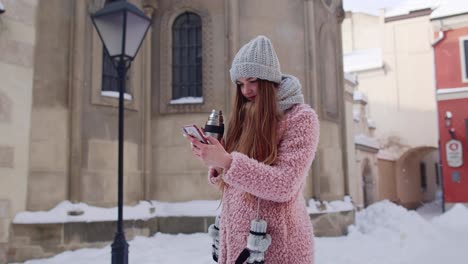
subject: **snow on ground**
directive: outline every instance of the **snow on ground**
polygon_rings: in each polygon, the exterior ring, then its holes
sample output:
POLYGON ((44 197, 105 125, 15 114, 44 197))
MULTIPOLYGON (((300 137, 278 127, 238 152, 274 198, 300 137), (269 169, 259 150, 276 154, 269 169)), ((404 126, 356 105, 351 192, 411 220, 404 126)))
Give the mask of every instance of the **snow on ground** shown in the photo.
MULTIPOLYGON (((171 235, 158 233, 151 237, 137 237, 129 242, 129 263, 134 264, 163 264, 167 263, 176 264, 188 263, 195 264, 213 264, 211 257, 211 240, 206 234, 202 233, 187 235, 182 234, 176 235, 171 235)), ((105 264, 111 263, 111 250, 110 245, 100 249, 83 249, 65 252, 48 259, 31 260, 24 263, 25 264, 105 264)))
MULTIPOLYGON (((356 214, 356 225, 349 227, 349 235, 341 237, 324 237, 316 238, 316 264, 438 264, 442 263, 459 264, 465 263, 468 256, 466 249, 468 242, 468 209, 461 205, 457 205, 443 214, 437 216, 433 214, 430 221, 415 211, 409 211, 388 201, 381 201, 356 214)), ((202 264, 213 263, 210 256, 211 242, 207 234, 173 235, 157 233, 152 238, 138 237, 129 242, 129 263, 140 264, 156 263, 161 264, 177 264, 181 263, 202 264)), ((23 264, 56 264, 60 263, 75 264, 110 264, 111 250, 108 246, 101 249, 83 249, 71 252, 65 252, 49 259, 28 261, 23 264)))
POLYGON ((422 206, 416 210, 418 214, 422 216, 424 219, 428 220, 432 220, 433 218, 442 214, 442 202, 440 201, 432 201, 434 202, 427 203, 422 206))

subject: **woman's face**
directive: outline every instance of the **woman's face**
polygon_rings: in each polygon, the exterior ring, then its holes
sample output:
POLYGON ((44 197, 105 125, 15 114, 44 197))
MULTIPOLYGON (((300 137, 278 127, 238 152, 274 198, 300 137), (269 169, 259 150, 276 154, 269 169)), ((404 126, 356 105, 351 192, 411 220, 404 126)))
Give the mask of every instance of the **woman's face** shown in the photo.
POLYGON ((237 85, 241 90, 242 95, 249 101, 253 101, 257 95, 258 89, 258 79, 253 77, 248 77, 250 78, 239 78, 236 82, 237 85))

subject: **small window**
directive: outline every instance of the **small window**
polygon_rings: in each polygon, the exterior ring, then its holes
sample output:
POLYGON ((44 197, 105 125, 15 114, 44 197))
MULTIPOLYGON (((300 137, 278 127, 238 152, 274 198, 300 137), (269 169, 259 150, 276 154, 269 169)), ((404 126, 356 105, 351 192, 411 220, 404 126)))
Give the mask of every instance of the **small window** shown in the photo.
POLYGON ((440 186, 440 178, 439 167, 438 163, 433 164, 435 165, 435 173, 436 177, 435 175, 436 185, 439 186, 440 186))
POLYGON ((462 82, 468 82, 468 37, 464 37, 460 39, 460 57, 461 61, 462 77, 462 82))
POLYGON ((424 162, 421 162, 420 165, 420 170, 421 184, 421 188, 424 193, 427 189, 427 185, 426 172, 426 166, 424 162))
POLYGON ((172 99, 175 100, 183 98, 202 98, 202 25, 200 16, 191 12, 185 12, 177 17, 174 22, 172 28, 172 99))
MULTIPOLYGON (((116 68, 115 68, 111 59, 104 49, 103 53, 102 70, 102 91, 104 92, 119 93, 119 84, 120 86, 118 74, 116 68)), ((125 82, 124 91, 123 91, 125 95, 125 99, 130 100, 131 96, 128 95, 130 90, 129 88, 130 82, 129 83, 130 77, 129 78, 130 72, 127 72, 125 82)), ((101 93, 104 95, 108 95, 110 93, 101 93)))
POLYGON ((119 92, 119 80, 117 71, 113 65, 112 61, 104 49, 103 51, 103 61, 102 66, 103 64, 102 73, 102 91, 112 91, 119 92))

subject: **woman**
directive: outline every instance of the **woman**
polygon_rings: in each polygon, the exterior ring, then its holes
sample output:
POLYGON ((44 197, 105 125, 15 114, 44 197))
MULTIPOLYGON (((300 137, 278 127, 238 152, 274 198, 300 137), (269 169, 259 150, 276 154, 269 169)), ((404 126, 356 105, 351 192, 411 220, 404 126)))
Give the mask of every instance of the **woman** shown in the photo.
POLYGON ((207 137, 211 144, 203 144, 189 136, 185 135, 191 143, 193 153, 209 168, 209 182, 220 187, 223 193, 219 236, 219 263, 235 263, 246 247, 252 220, 260 218, 267 222, 267 232, 271 237, 271 243, 264 253, 264 259, 266 264, 308 264, 313 263, 313 230, 302 193, 306 176, 314 157, 319 137, 319 123, 315 112, 304 101, 299 80, 293 76, 281 74, 278 58, 269 39, 263 36, 258 36, 243 46, 235 56, 230 71, 232 81, 237 85, 237 91, 234 106, 227 130, 225 147, 213 137, 207 137))

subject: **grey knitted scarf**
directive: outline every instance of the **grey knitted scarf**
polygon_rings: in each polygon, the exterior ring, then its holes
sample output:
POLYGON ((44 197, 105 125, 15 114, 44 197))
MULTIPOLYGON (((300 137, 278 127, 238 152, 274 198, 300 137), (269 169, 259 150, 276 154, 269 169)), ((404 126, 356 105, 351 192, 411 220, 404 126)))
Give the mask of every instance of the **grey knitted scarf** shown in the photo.
POLYGON ((278 105, 279 109, 283 112, 287 110, 296 104, 300 104, 304 103, 304 97, 301 90, 301 85, 298 79, 294 75, 283 74, 281 82, 277 93, 278 105))

